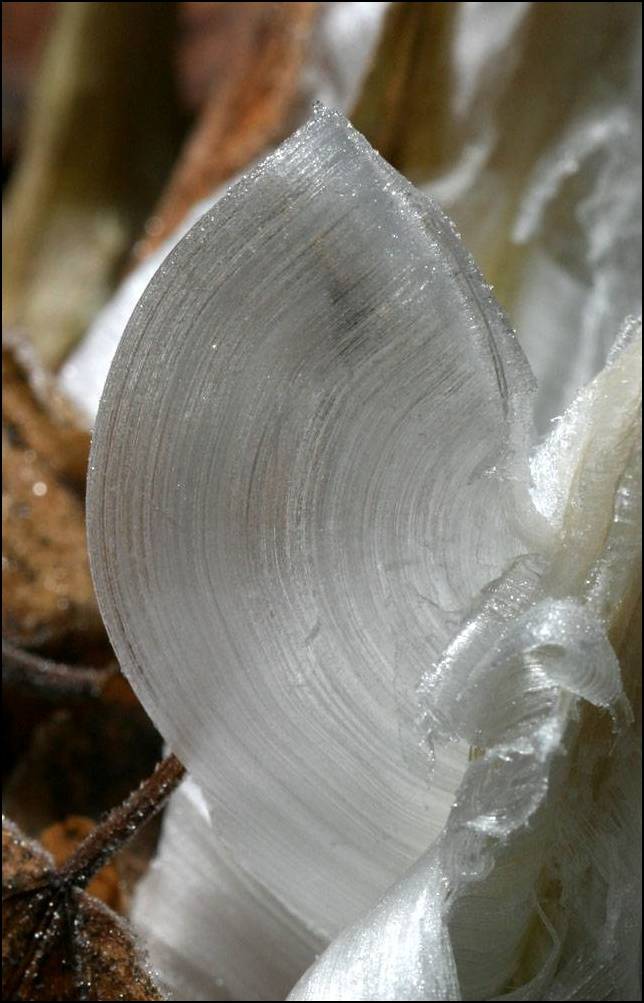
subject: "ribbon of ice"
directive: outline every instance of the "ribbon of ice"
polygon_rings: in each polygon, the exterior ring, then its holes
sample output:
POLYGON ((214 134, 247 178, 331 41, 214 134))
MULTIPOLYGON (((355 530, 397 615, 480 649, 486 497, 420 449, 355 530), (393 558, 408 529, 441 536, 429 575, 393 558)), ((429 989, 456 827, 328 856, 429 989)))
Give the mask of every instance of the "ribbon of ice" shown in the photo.
POLYGON ((629 322, 604 372, 581 395, 530 464, 532 375, 512 331, 445 214, 386 164, 339 114, 320 109, 311 120, 198 222, 159 269, 135 311, 116 355, 98 415, 91 459, 88 517, 93 572, 102 611, 118 657, 154 721, 197 782, 167 819, 166 876, 153 872, 142 899, 160 913, 147 921, 176 955, 165 964, 200 999, 215 998, 204 973, 223 980, 222 998, 280 999, 323 944, 341 932, 289 997, 293 1000, 635 999, 638 926, 633 920, 633 699, 638 698, 627 653, 639 588, 636 508, 641 335, 629 322), (215 901, 216 919, 199 903, 215 901))

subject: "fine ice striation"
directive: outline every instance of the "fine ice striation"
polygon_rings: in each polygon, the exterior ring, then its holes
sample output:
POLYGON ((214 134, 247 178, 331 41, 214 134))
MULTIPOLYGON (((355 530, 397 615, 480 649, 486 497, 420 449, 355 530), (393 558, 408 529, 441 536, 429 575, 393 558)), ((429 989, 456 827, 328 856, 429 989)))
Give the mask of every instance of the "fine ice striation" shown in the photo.
POLYGON ((514 453, 525 451, 530 374, 511 332, 446 218, 436 206, 396 175, 336 113, 322 111, 197 224, 157 273, 132 317, 108 380, 94 439, 89 514, 95 579, 114 644, 170 743, 203 787, 222 837, 275 894, 321 933, 331 934, 362 911, 421 852, 443 823, 444 803, 428 786, 430 762, 421 745, 415 687, 430 658, 438 656, 474 595, 527 545, 515 530, 515 512, 529 501, 514 453))
POLYGON ((173 797, 164 817, 163 837, 160 852, 139 888, 133 917, 146 932, 151 963, 158 969, 171 991, 180 985, 189 1000, 224 1000, 238 997, 242 999, 284 999, 296 979, 325 944, 285 910, 263 886, 244 871, 221 845, 199 788, 189 777, 173 797))
POLYGON ((189 931, 182 991, 202 994, 209 962, 231 998, 275 999, 329 939, 332 943, 291 994, 293 1000, 636 999, 638 930, 633 878, 637 747, 632 719, 640 698, 631 657, 639 591, 638 513, 641 328, 630 319, 601 375, 581 393, 535 453, 531 423, 534 380, 513 333, 446 215, 387 165, 339 114, 319 107, 314 117, 198 222, 160 267, 131 318, 110 372, 95 428, 88 494, 89 546, 99 601, 117 655, 148 712, 199 786, 201 801, 184 788, 171 808, 159 862, 142 890, 137 914, 149 914, 153 955, 173 986, 181 982, 171 921, 153 902, 176 902, 175 921, 189 931), (243 931, 251 913, 256 925, 251 949, 243 931), (189 848, 176 878, 182 842, 189 848))

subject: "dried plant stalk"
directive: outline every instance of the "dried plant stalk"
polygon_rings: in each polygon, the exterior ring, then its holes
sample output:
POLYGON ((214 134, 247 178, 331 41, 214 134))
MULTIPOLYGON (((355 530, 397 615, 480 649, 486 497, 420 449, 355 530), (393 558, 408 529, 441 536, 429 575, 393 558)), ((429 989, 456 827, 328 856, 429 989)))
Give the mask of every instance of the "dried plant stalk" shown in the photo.
POLYGON ((442 169, 454 153, 457 125, 450 111, 449 97, 454 68, 451 52, 460 5, 452 3, 412 3, 392 3, 374 62, 351 118, 354 125, 365 135, 384 158, 416 182, 421 182, 442 169))
POLYGON ((174 95, 171 62, 175 5, 166 3, 61 3, 48 43, 32 105, 22 160, 11 183, 7 199, 4 251, 4 324, 25 331, 44 364, 56 367, 80 336, 110 291, 118 267, 160 191, 173 160, 180 137, 181 118, 174 95))
POLYGON ((112 667, 98 668, 70 665, 44 658, 22 649, 3 638, 2 643, 2 672, 3 682, 41 694, 50 698, 68 699, 72 697, 87 697, 100 695, 106 683, 115 673, 112 667))

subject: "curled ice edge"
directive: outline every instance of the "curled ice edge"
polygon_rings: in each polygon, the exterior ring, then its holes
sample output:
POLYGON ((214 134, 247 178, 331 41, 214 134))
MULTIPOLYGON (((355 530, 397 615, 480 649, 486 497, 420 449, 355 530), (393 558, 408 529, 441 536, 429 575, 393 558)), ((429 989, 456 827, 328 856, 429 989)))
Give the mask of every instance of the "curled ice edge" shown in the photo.
MULTIPOLYGON (((494 879, 494 867, 519 841, 532 847, 535 859, 542 862, 543 814, 566 783, 566 761, 580 728, 580 709, 584 702, 609 712, 615 736, 633 724, 633 713, 622 683, 620 663, 611 644, 596 583, 604 570, 603 590, 626 585, 619 568, 609 567, 625 556, 612 541, 608 536, 606 547, 587 574, 585 596, 548 597, 539 580, 557 557, 530 555, 519 559, 481 594, 479 604, 439 660, 426 672, 418 687, 422 724, 434 744, 459 738, 484 747, 465 774, 443 832, 416 865, 392 887, 369 914, 340 935, 291 991, 288 1000, 496 999, 506 1001, 564 998, 550 993, 563 945, 565 927, 550 918, 533 890, 530 903, 550 943, 537 973, 519 988, 496 995, 512 974, 512 964, 497 974, 495 995, 464 994, 450 936, 450 907, 466 889, 494 879), (528 678, 533 657, 541 656, 540 683, 545 699, 531 729, 488 732, 485 696, 491 680, 496 682, 494 697, 510 678, 513 659, 520 661, 528 678), (395 920, 403 909, 413 927, 420 909, 431 916, 429 928, 403 938, 395 920), (514 782, 526 766, 526 796, 513 800, 514 782), (472 691, 478 687, 483 700, 472 699, 472 691), (370 983, 369 968, 377 974, 370 983), (403 958, 404 971, 395 963, 403 958)), ((641 372, 641 317, 627 317, 602 371, 559 420, 559 425, 590 419, 604 373, 625 360, 641 372)), ((619 535, 624 523, 638 522, 632 511, 632 492, 641 489, 641 450, 636 441, 614 490, 613 533, 619 535)), ((532 485, 532 502, 551 522, 555 542, 562 530, 561 513, 532 485)), ((515 698, 518 717, 534 692, 526 677, 515 698)), ((565 996, 577 999, 617 999, 607 987, 601 995, 565 996)), ((533 456, 533 470, 552 446, 547 441, 533 456)), ((641 422, 641 388, 632 415, 637 440, 638 411, 641 422)), ((639 999, 636 988, 616 988, 630 999, 639 999)), ((641 529, 628 543, 641 546, 641 529)), ((552 436, 556 443, 562 428, 556 427, 552 436)), ((551 488, 542 477, 541 489, 551 488)))

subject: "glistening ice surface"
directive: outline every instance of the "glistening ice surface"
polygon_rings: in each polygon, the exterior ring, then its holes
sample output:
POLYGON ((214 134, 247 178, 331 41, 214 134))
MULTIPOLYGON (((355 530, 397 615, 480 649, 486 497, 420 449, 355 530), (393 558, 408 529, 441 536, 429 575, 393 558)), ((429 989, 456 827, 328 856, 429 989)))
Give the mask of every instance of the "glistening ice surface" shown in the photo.
MULTIPOLYGON (((443 822, 444 804, 429 787, 430 757, 422 747, 414 688, 430 660, 440 653, 474 594, 525 546, 513 534, 512 439, 523 435, 519 411, 531 378, 516 342, 445 216, 383 162, 339 115, 324 110, 195 226, 154 278, 131 320, 110 375, 95 436, 90 491, 90 528, 95 576, 103 611, 120 658, 166 737, 205 789, 218 830, 247 867, 313 927, 329 934, 357 915, 424 849, 443 822)), ((444 787, 459 778, 441 771, 444 787)))
POLYGON ((243 881, 279 927, 298 928, 299 957, 352 921, 292 995, 292 999, 634 998, 632 913, 623 874, 631 815, 626 780, 633 754, 631 694, 623 688, 616 652, 628 639, 639 590, 635 554, 639 329, 629 323, 605 372, 578 399, 532 462, 532 491, 529 463, 532 376, 513 334, 445 214, 386 165, 338 114, 323 110, 196 225, 157 272, 129 323, 112 368, 97 421, 89 489, 89 538, 99 600, 117 653, 150 714, 203 789, 209 822, 193 814, 185 826, 196 845, 228 846, 215 884, 243 881))

